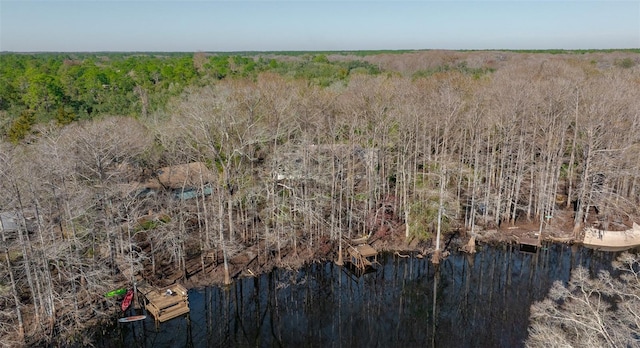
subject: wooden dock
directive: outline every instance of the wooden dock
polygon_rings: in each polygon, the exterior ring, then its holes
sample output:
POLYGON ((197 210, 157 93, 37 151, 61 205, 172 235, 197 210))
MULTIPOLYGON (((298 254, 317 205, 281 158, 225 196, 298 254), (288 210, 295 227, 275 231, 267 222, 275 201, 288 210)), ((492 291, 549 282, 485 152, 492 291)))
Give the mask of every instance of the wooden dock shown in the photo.
POLYGON ((590 227, 585 229, 583 241, 583 245, 588 248, 605 251, 621 251, 626 250, 640 246, 640 226, 634 222, 632 228, 622 231, 617 231, 603 230, 590 227))
POLYGON ((537 238, 531 238, 523 237, 518 240, 519 246, 520 251, 523 252, 532 253, 536 253, 539 248, 541 247, 540 240, 537 238))
POLYGON ((377 263, 377 256, 378 252, 372 247, 368 244, 361 244, 354 246, 348 246, 347 250, 350 256, 350 261, 356 268, 360 270, 364 270, 368 267, 370 267, 375 263, 377 263))
POLYGON ((165 322, 172 319, 190 312, 186 287, 185 289, 181 284, 176 284, 161 288, 156 288, 146 285, 142 285, 137 288, 140 294, 142 295, 145 302, 145 308, 155 318, 156 322, 165 322))

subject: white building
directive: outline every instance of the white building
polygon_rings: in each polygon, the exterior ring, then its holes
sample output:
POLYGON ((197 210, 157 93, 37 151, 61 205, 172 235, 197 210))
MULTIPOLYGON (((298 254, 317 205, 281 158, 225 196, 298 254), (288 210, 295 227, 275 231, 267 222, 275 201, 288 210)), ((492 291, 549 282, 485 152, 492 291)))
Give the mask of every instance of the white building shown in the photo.
POLYGON ((0 213, 0 231, 5 232, 14 232, 18 231, 18 214, 11 212, 4 212, 0 213))

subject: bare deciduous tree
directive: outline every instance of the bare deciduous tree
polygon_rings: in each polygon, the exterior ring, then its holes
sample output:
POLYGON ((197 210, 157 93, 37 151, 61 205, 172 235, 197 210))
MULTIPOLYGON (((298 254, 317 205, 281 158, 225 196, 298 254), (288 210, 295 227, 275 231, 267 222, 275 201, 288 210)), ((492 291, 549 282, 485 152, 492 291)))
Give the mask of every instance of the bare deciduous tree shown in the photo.
POLYGON ((606 271, 602 271, 595 277, 591 277, 586 269, 580 268, 574 271, 568 284, 564 285, 561 281, 555 282, 546 299, 531 306, 531 321, 528 338, 526 343, 527 347, 631 347, 640 345, 638 334, 640 327, 640 255, 636 254, 624 253, 612 264, 619 275, 615 277, 606 271))

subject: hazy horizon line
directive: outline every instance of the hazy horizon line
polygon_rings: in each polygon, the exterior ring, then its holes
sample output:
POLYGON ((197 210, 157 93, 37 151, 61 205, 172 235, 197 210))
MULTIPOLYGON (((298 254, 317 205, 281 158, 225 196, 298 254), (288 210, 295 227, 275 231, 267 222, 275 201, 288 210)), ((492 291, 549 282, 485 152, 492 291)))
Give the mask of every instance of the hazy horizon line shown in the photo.
POLYGON ((230 51, 198 50, 142 50, 138 51, 132 50, 90 50, 84 51, 80 50, 76 51, 52 50, 24 51, 1 50, 0 54, 6 54, 10 53, 23 54, 58 53, 268 53, 289 52, 293 53, 320 52, 338 53, 343 52, 401 52, 434 51, 529 51, 627 51, 640 50, 640 47, 624 47, 602 48, 488 48, 484 49, 472 48, 462 48, 458 49, 446 48, 418 48, 396 49, 334 49, 326 49, 310 50, 302 49, 280 50, 234 50, 230 51))

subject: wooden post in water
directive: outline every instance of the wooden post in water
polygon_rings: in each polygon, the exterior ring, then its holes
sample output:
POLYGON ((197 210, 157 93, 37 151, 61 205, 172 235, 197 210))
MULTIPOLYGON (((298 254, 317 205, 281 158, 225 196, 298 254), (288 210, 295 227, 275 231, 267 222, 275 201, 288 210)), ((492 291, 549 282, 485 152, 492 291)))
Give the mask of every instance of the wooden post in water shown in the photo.
POLYGON ((339 246, 338 259, 336 262, 337 265, 342 266, 344 265, 343 258, 342 242, 342 238, 339 238, 339 246))

